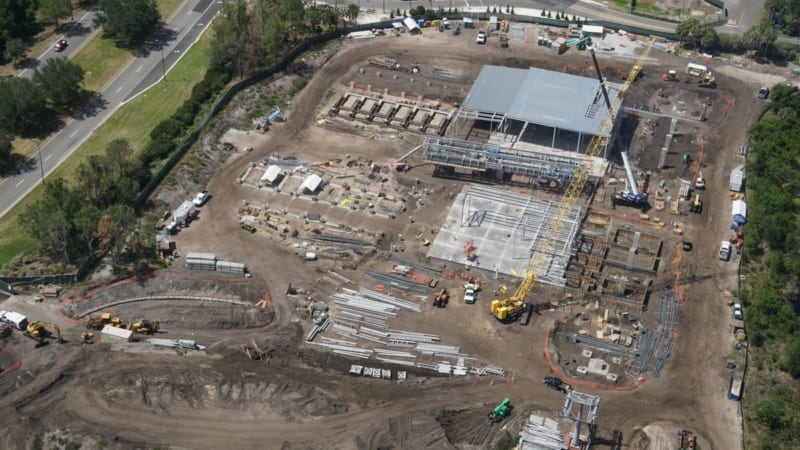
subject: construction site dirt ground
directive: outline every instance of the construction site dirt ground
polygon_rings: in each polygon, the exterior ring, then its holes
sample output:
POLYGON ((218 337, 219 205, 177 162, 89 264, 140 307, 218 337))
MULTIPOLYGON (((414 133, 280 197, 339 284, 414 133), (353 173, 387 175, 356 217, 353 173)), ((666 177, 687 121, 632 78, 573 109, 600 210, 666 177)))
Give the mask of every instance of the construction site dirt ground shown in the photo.
MULTIPOLYGON (((586 54, 572 50, 556 58, 537 44, 534 32, 528 32, 527 41, 502 50, 495 36, 484 46, 475 45, 475 30, 464 30, 461 36, 427 30, 422 36, 385 37, 346 42, 323 68, 319 69, 286 111, 287 122, 274 125, 268 132, 230 132, 225 138, 239 148, 254 148, 231 159, 208 184, 213 198, 202 208, 198 220, 175 237, 180 252, 210 252, 225 260, 246 263, 258 287, 270 289, 271 315, 222 307, 192 308, 190 303, 119 307, 118 314, 160 320, 171 338, 194 339, 207 346, 205 354, 141 348, 138 343, 79 346, 78 337, 85 326, 62 315, 63 302, 15 298, 0 306, 59 324, 68 342, 34 349, 33 343, 16 332, 1 343, 21 359, 21 366, 0 376, 2 448, 29 448, 38 436, 65 436, 90 448, 174 447, 179 448, 487 448, 518 433, 530 412, 557 417, 565 396, 542 385, 543 376, 553 373, 545 358, 547 334, 554 321, 567 318, 560 312, 538 312, 528 326, 498 324, 488 312, 493 289, 508 280, 494 280, 494 274, 476 271, 487 283, 475 306, 462 304, 456 279, 441 281, 454 291, 449 307, 435 310, 428 301, 421 314, 402 312, 391 327, 441 335, 443 344, 456 345, 485 362, 505 369, 506 376, 444 378, 412 373, 406 383, 347 376, 348 361, 303 345, 311 323, 298 312, 298 299, 284 294, 290 282, 311 289, 323 300, 335 289, 319 280, 331 269, 367 288, 375 286, 363 269, 388 270, 391 242, 403 246, 402 258, 443 268, 439 262, 424 262, 425 249, 414 237, 421 227, 435 231, 463 183, 431 177, 432 168, 411 157, 412 170, 396 176, 399 189, 429 189, 423 205, 416 204, 393 219, 353 212, 335 220, 386 234, 376 256, 353 269, 329 260, 302 262, 288 242, 242 231, 237 217, 244 201, 254 205, 270 202, 269 193, 236 181, 250 165, 275 152, 308 161, 364 159, 385 166, 422 142, 422 134, 364 126, 333 130, 318 125, 335 97, 346 92, 351 81, 446 101, 461 101, 471 85, 445 82, 392 74, 366 65, 367 58, 387 56, 407 65, 418 62, 425 71, 435 67, 472 79, 483 64, 560 69, 590 64, 586 54), (509 420, 490 427, 486 415, 506 396, 515 407, 509 420), (269 351, 268 362, 251 361, 243 355, 242 346, 252 342, 269 351)), ((675 345, 661 377, 639 380, 634 390, 575 387, 601 397, 596 443, 601 448, 673 449, 678 429, 694 430, 705 448, 732 449, 740 447, 740 424, 736 404, 727 400, 726 358, 732 347, 728 293, 736 289, 735 264, 718 261, 717 248, 731 221, 727 174, 742 161, 737 151, 763 108, 756 98, 757 83, 732 71, 716 71, 719 88, 702 92, 692 85, 689 91, 711 99, 706 122, 686 124, 688 137, 668 156, 674 168, 681 152, 691 152, 694 165, 701 161, 706 183, 703 214, 671 217, 665 212, 651 211, 651 216, 681 223, 684 236, 695 244, 691 253, 678 250, 679 235, 661 230, 665 241, 655 283, 679 279, 676 287, 682 294, 675 345)), ((660 73, 686 66, 687 60, 654 50, 651 63, 627 93, 627 105, 652 105, 659 89, 666 88, 660 73)), ((651 181, 688 175, 654 170, 663 136, 653 132, 653 143, 630 149, 638 168, 653 171, 651 181)), ((203 286, 231 277, 184 271, 181 257, 159 277, 196 277, 203 286)), ((621 208, 607 212, 617 220, 647 231, 653 222, 642 223, 637 211, 621 208)), ((126 286, 119 296, 151 295, 157 280, 143 280, 126 286)), ((537 286, 531 295, 532 303, 544 303, 562 295, 554 288, 537 286)), ((603 66, 620 66, 620 76, 629 70, 632 60, 598 55, 603 66)), ((189 281, 170 291, 190 295, 194 289, 189 281)), ((642 117, 627 130, 633 136, 644 122, 642 117)))

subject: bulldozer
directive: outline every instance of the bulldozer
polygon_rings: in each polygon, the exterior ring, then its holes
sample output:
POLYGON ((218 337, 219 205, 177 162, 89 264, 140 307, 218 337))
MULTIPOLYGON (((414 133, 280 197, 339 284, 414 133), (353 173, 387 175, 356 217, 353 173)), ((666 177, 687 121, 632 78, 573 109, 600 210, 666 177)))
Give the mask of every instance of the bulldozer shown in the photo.
POLYGON ((713 89, 717 87, 717 85, 714 77, 709 75, 702 77, 698 83, 699 87, 705 87, 713 89))
POLYGON ((441 308, 444 308, 447 304, 449 300, 449 294, 446 289, 443 289, 434 293, 434 297, 433 306, 441 308))
POLYGON ((666 73, 662 73, 662 80, 665 81, 677 82, 681 80, 680 79, 676 71, 674 70, 670 70, 666 73))
POLYGON ((153 334, 159 331, 159 322, 142 319, 142 320, 128 325, 127 329, 132 331, 138 334, 153 334))
POLYGON ((104 313, 98 317, 89 317, 87 324, 87 329, 96 330, 101 330, 104 326, 108 325, 114 327, 122 327, 122 320, 118 317, 112 317, 110 313, 104 313))
POLYGON ((536 278, 534 273, 529 271, 525 276, 517 291, 512 295, 508 295, 508 290, 506 286, 503 286, 499 289, 497 298, 491 302, 491 311, 497 320, 504 322, 513 322, 521 318, 522 325, 527 325, 532 310, 530 304, 526 303, 525 299, 533 287, 536 278))
POLYGON ((47 344, 46 337, 55 337, 59 343, 64 343, 63 339, 61 335, 60 328, 56 325, 44 322, 36 321, 37 322, 32 322, 27 326, 24 334, 29 337, 38 341, 36 345, 37 348, 47 344))

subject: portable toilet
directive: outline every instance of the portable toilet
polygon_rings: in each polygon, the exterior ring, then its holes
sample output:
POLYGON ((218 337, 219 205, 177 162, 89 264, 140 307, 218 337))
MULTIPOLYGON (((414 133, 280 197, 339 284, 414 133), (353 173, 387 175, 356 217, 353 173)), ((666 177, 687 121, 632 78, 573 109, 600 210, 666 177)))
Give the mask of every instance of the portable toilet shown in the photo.
POLYGON ((489 23, 490 30, 496 31, 497 29, 498 31, 498 17, 496 16, 490 16, 489 23))
POLYGON ((417 24, 419 28, 423 28, 425 25, 425 20, 423 19, 418 19, 417 22, 417 24))
POLYGON ((474 23, 472 18, 468 17, 464 17, 463 20, 464 28, 467 29, 474 28, 474 23))

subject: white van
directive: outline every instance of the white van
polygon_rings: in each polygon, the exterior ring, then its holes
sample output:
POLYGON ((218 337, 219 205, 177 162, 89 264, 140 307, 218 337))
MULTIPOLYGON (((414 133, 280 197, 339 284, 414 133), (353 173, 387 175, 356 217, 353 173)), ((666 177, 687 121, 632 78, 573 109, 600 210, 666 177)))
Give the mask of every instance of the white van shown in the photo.
POLYGON ((21 314, 11 311, 0 311, 0 321, 7 323, 11 325, 20 330, 26 330, 28 323, 27 317, 21 314))

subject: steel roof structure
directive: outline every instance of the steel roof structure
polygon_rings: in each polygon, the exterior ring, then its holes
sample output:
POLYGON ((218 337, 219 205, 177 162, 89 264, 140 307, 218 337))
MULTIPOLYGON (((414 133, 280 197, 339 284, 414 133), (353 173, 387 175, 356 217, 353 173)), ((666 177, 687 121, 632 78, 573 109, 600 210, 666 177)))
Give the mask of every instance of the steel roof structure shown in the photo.
MULTIPOLYGON (((465 100, 458 116, 469 119, 488 120, 499 122, 508 119, 591 135, 598 134, 607 112, 599 80, 537 68, 522 69, 485 65, 482 69, 465 100)), ((621 84, 606 82, 610 100, 614 102, 621 84)))

